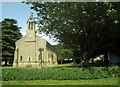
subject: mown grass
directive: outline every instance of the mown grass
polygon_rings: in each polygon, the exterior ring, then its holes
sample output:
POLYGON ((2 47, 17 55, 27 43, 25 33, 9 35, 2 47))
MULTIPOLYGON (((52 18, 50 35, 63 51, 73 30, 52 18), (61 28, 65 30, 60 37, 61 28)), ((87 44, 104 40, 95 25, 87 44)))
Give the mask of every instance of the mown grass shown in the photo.
POLYGON ((27 81, 23 80, 11 81, 2 81, 2 85, 118 85, 118 78, 112 78, 114 77, 110 78, 104 78, 100 79, 88 80, 29 80, 31 81, 25 80, 27 81))

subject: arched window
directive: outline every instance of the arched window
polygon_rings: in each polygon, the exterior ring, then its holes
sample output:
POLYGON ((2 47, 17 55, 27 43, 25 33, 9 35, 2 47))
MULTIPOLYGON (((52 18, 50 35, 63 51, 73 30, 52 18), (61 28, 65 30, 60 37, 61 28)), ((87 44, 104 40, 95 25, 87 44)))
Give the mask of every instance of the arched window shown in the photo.
POLYGON ((22 61, 22 56, 20 56, 20 61, 22 61))
POLYGON ((33 22, 31 22, 31 31, 33 28, 33 22))
POLYGON ((51 60, 53 63, 53 57, 54 57, 52 52, 51 57, 52 58, 51 60))
POLYGON ((31 57, 29 55, 28 59, 29 63, 31 61, 31 57))

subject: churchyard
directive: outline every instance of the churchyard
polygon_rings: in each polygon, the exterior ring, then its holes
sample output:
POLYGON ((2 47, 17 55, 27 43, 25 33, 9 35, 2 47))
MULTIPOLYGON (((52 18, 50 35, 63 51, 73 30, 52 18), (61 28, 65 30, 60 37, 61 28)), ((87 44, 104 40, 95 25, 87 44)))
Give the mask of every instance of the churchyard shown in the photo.
POLYGON ((119 67, 118 66, 102 67, 86 67, 74 66, 71 64, 62 64, 64 65, 50 66, 52 67, 35 68, 30 67, 24 68, 20 68, 6 67, 2 67, 2 85, 5 86, 11 86, 15 85, 20 86, 18 85, 22 86, 25 85, 30 86, 28 85, 33 85, 37 86, 38 85, 43 86, 41 85, 47 86, 51 86, 60 85, 62 87, 69 85, 71 86, 80 85, 95 85, 93 86, 100 85, 106 85, 113 86, 113 85, 117 86, 119 84, 119 80, 118 78, 120 75, 119 71, 119 67))

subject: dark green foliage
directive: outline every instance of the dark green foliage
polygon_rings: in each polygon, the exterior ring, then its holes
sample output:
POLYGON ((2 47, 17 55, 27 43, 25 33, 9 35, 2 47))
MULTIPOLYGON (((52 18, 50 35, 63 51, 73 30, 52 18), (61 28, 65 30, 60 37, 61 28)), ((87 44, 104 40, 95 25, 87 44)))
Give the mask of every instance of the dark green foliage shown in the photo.
POLYGON ((14 80, 78 80, 83 79, 81 80, 94 79, 105 78, 110 77, 114 75, 114 76, 118 77, 119 73, 118 71, 118 67, 107 67, 109 68, 103 67, 99 67, 83 68, 79 68, 77 67, 73 68, 69 67, 69 68, 64 67, 62 68, 45 68, 41 69, 33 68, 2 68, 2 79, 3 81, 14 80))
POLYGON ((20 26, 19 28, 17 24, 17 21, 14 19, 5 18, 1 23, 0 21, 0 31, 2 31, 2 60, 5 61, 5 65, 7 65, 7 61, 9 60, 13 61, 14 55, 15 45, 15 41, 21 38, 22 34, 21 36, 20 30, 20 26))
MULTIPOLYGON (((90 58, 93 58, 98 55, 110 53, 119 53, 120 55, 120 50, 119 52, 120 46, 119 47, 120 41, 120 16, 120 2, 101 2, 97 3, 86 2, 82 3, 78 2, 77 3, 71 2, 65 2, 67 3, 61 2, 31 2, 32 8, 33 9, 38 13, 38 19, 39 19, 37 23, 38 23, 39 30, 46 33, 46 34, 50 34, 59 39, 59 41, 71 49, 72 48, 74 52, 74 58, 78 58, 81 60, 85 61, 85 65, 89 65, 87 64, 90 58)), ((108 60, 106 55, 105 60, 105 65, 108 65, 108 60)))

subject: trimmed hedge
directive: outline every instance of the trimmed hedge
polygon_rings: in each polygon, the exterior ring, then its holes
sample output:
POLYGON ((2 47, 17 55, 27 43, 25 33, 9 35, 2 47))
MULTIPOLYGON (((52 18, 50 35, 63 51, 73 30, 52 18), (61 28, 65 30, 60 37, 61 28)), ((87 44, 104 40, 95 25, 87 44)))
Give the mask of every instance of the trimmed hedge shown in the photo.
POLYGON ((16 80, 50 80, 48 79, 55 80, 75 80, 86 79, 84 80, 89 79, 94 79, 105 78, 113 76, 113 75, 117 77, 120 75, 119 72, 119 70, 117 66, 115 68, 115 66, 113 67, 107 67, 109 68, 103 67, 95 67, 83 68, 85 67, 81 68, 76 67, 72 68, 65 68, 67 67, 59 68, 45 68, 41 69, 33 68, 2 68, 2 79, 3 81, 16 80))

